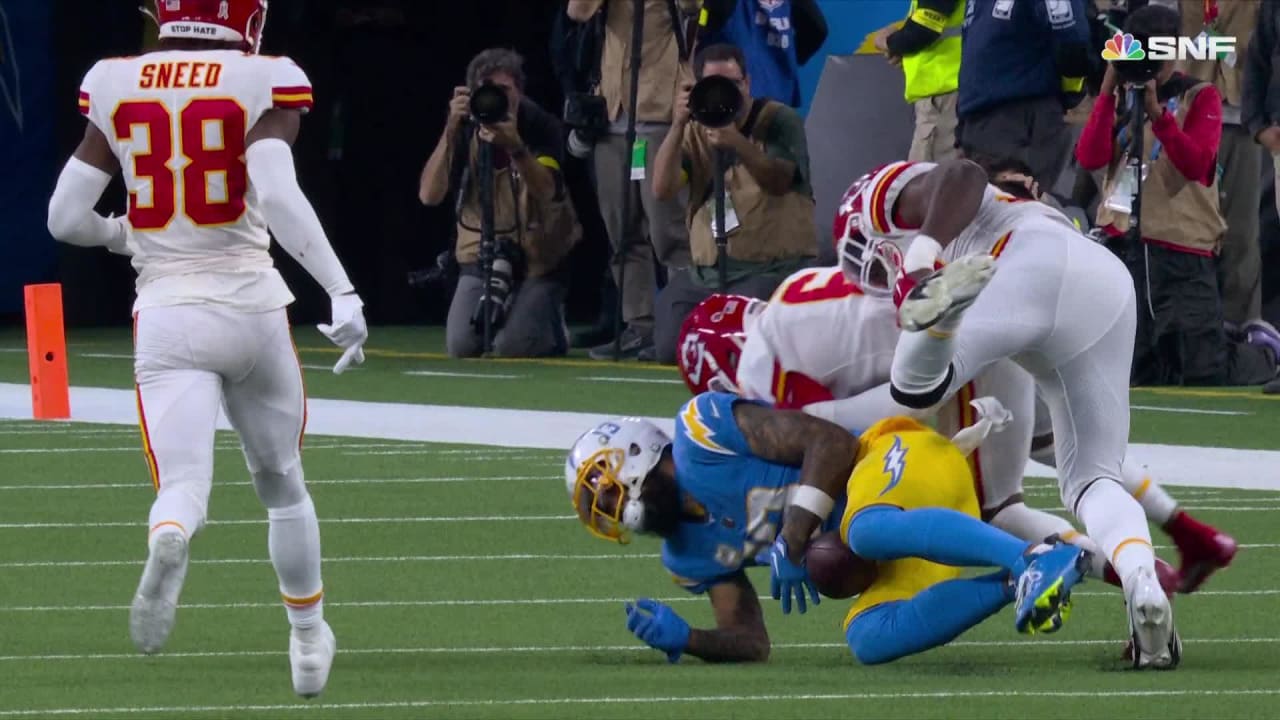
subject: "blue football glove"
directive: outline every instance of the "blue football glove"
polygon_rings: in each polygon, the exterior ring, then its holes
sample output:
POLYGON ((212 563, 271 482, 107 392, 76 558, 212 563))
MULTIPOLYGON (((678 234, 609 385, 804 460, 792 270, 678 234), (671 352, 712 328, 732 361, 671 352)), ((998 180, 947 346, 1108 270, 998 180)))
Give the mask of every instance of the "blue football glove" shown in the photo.
POLYGON ((803 615, 807 610, 805 591, 807 590, 813 604, 820 604, 820 597, 818 591, 808 576, 807 569, 803 564, 797 565, 791 562, 788 556, 788 545, 782 537, 778 537, 770 549, 757 558, 758 563, 770 565, 771 571, 771 593, 773 598, 780 601, 783 614, 789 614, 791 610, 792 596, 794 595, 798 612, 803 615))
POLYGON ((690 626, 671 607, 658 601, 642 597, 634 603, 626 603, 627 628, 640 639, 652 647, 665 652, 670 663, 677 663, 687 645, 690 635, 690 626))

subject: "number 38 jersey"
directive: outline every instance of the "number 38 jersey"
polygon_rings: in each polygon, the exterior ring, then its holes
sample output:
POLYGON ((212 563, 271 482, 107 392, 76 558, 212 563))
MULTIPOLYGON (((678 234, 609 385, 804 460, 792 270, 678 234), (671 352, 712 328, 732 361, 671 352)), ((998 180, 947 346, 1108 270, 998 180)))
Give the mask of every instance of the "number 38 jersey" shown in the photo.
POLYGON ((794 408, 833 397, 805 397, 795 389, 816 383, 837 399, 852 397, 887 381, 898 336, 895 308, 890 298, 865 295, 859 287, 846 279, 838 267, 800 270, 784 280, 750 329, 739 360, 736 381, 744 395, 783 407, 794 408))
MULTIPOLYGON (((672 449, 676 481, 681 493, 699 506, 700 516, 683 520, 675 534, 663 541, 662 561, 677 583, 698 594, 755 563, 755 558, 773 543, 781 526, 790 491, 799 484, 800 468, 772 463, 753 455, 733 413, 734 404, 747 401, 729 393, 704 393, 689 401, 677 415, 672 449)), ((838 524, 844 504, 841 498, 824 529, 834 529, 838 524)))
POLYGON ((245 162, 246 136, 265 112, 274 108, 308 111, 312 105, 312 90, 304 72, 289 59, 254 55, 228 50, 207 51, 166 51, 100 61, 87 73, 80 90, 79 109, 106 137, 121 167, 128 194, 129 247, 138 276, 135 310, 164 305, 211 303, 254 312, 281 308, 294 300, 268 256, 269 236, 245 162))

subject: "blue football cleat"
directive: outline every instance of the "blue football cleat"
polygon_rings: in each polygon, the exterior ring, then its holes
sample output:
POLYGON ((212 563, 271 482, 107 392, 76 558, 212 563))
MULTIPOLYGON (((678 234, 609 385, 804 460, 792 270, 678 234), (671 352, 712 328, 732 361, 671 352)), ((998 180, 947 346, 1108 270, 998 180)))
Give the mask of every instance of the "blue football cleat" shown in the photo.
POLYGON ((1070 613, 1070 593, 1073 587, 1083 581, 1085 572, 1089 562, 1089 553, 1075 546, 1060 542, 1051 548, 1035 555, 1017 581, 1015 601, 1015 627, 1019 632, 1029 634, 1054 632, 1061 628, 1070 613))

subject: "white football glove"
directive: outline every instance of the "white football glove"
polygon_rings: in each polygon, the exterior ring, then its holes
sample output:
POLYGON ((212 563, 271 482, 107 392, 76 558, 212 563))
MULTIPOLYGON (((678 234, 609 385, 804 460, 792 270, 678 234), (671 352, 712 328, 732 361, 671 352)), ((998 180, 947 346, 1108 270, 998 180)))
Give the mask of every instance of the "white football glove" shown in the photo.
POLYGON ((970 404, 977 412, 978 419, 974 424, 959 431, 952 437, 952 443, 960 449, 963 454, 968 455, 979 447, 991 432, 1002 432, 1014 417, 995 397, 985 396, 971 400, 970 404))
POLYGON ((341 374, 352 364, 358 365, 364 362, 363 344, 368 340, 368 330, 362 310, 364 304, 355 292, 331 297, 332 307, 332 324, 318 324, 317 329, 336 345, 345 350, 332 370, 336 374, 341 374))

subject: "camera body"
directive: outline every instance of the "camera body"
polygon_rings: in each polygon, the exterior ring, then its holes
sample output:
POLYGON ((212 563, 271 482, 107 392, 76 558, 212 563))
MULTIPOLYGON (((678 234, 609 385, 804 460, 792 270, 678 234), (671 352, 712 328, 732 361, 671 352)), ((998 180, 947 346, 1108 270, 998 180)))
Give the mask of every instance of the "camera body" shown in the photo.
POLYGON ((471 92, 469 108, 474 121, 481 125, 492 125, 506 120, 510 112, 510 102, 505 89, 489 82, 485 82, 471 92))
POLYGON ((601 96, 589 93, 571 93, 566 97, 563 114, 563 122, 571 130, 568 142, 569 153, 582 160, 589 156, 597 142, 607 134, 610 125, 606 100, 601 96))
POLYGON ((731 79, 717 75, 709 75, 696 83, 690 91, 689 100, 689 108, 692 119, 702 125, 713 129, 726 127, 732 124, 742 110, 745 100, 736 83, 731 79))

